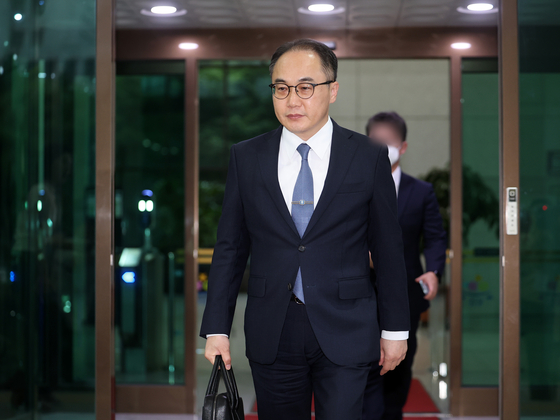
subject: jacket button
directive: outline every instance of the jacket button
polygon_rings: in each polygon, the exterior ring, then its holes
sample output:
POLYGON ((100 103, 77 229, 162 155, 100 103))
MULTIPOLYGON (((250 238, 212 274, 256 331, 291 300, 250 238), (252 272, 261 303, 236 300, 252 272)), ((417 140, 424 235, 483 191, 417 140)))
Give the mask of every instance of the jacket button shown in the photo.
POLYGON ((302 245, 301 244, 298 248, 298 249, 300 252, 304 252, 306 249, 306 247, 302 245))
POLYGON ((288 283, 288 290, 291 291, 293 287, 291 283, 288 283))

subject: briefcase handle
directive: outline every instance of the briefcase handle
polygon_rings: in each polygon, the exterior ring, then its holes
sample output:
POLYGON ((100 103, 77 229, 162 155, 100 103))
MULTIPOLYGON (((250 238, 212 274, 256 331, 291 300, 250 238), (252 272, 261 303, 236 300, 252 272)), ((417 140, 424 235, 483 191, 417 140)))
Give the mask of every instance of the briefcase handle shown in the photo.
POLYGON ((216 395, 218 391, 220 376, 220 372, 221 370, 224 380, 226 390, 232 411, 236 413, 239 403, 239 395, 233 371, 233 369, 227 370, 224 363, 221 355, 215 356, 214 364, 206 393, 206 395, 216 395))

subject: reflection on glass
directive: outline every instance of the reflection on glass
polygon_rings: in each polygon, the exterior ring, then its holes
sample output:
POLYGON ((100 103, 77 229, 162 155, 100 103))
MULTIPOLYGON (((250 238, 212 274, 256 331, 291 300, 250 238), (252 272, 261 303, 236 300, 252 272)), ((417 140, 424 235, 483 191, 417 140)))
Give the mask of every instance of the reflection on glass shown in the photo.
POLYGON ((84 418, 94 419, 95 330, 94 326, 95 134, 95 84, 95 0, 46 2, 21 0, 0 2, 0 328, 0 419, 43 418, 43 414, 72 413, 91 413, 84 418), (62 12, 71 4, 74 12, 70 15, 62 12))
POLYGON ((532 1, 519 0, 520 78, 519 82, 520 104, 520 267, 521 283, 520 288, 521 312, 520 373, 520 405, 522 417, 560 419, 560 136, 560 57, 557 52, 560 39, 560 25, 557 20, 550 20, 552 14, 544 11, 536 11, 532 1))
POLYGON ((115 209, 115 251, 116 255, 115 290, 115 370, 118 383, 182 384, 184 380, 184 194, 184 62, 145 62, 141 63, 125 63, 117 65, 115 209))
POLYGON ((463 255, 462 278, 462 386, 497 386, 499 381, 499 162, 499 116, 497 60, 464 59, 462 79, 463 167, 463 255))

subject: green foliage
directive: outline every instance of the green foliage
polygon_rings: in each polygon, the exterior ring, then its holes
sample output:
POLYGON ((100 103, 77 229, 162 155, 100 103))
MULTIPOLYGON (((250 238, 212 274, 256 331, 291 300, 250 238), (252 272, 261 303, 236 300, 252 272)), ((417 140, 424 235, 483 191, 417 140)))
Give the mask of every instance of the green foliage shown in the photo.
POLYGON ((463 242, 468 245, 468 233, 472 224, 478 220, 483 220, 487 224, 489 229, 494 231, 497 238, 499 237, 499 200, 494 191, 488 187, 481 176, 467 166, 463 166, 463 242))
MULTIPOLYGON (((468 245, 468 236, 470 228, 476 221, 481 220, 487 223, 489 229, 493 230, 498 238, 499 234, 499 201, 495 193, 484 181, 482 177, 465 164, 463 167, 463 218, 462 216, 463 230, 462 235, 464 244, 468 245)), ((432 184, 437 198, 445 229, 449 232, 450 220, 450 202, 449 197, 450 185, 449 181, 450 177, 449 167, 445 168, 434 168, 420 178, 432 184)))
POLYGON ((450 176, 449 172, 449 168, 434 168, 426 174, 419 177, 421 179, 432 184, 440 209, 440 213, 443 220, 444 229, 448 232, 450 231, 450 205, 449 192, 450 188, 449 183, 450 176))
POLYGON ((199 220, 199 242, 201 247, 213 247, 215 243, 217 227, 220 216, 229 158, 229 150, 233 144, 275 129, 279 124, 274 113, 269 85, 268 64, 264 62, 232 61, 212 61, 202 63, 199 72, 200 122, 200 186, 199 201, 200 205, 199 220))

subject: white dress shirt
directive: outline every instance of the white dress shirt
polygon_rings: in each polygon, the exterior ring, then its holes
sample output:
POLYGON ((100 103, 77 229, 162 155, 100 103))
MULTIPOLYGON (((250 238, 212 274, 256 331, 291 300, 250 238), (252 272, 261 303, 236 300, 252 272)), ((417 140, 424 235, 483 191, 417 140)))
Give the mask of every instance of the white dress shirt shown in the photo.
POLYGON ((326 177, 329 165, 332 140, 333 126, 331 119, 329 118, 326 124, 313 136, 306 142, 296 135, 290 132, 284 127, 281 136, 278 161, 278 178, 281 190, 286 203, 287 207, 291 215, 293 193, 302 162, 302 158, 296 147, 305 142, 309 145, 310 149, 308 156, 308 162, 313 176, 314 208, 316 208, 322 192, 326 177))
MULTIPOLYGON (((281 136, 278 160, 278 181, 287 207, 291 215, 293 192, 301 166, 302 158, 297 149, 300 144, 306 143, 311 147, 308 156, 308 161, 313 177, 314 201, 314 208, 316 208, 323 189, 329 166, 333 132, 333 126, 332 121, 329 116, 327 123, 313 136, 305 142, 295 134, 289 131, 284 126, 281 136)), ((404 340, 408 339, 408 331, 388 331, 382 330, 381 337, 388 340, 404 340)), ((209 337, 216 334, 210 334, 206 336, 209 337)))
POLYGON ((398 197, 398 193, 401 179, 402 175, 402 171, 399 165, 392 173, 393 178, 396 190, 397 195, 398 197))

